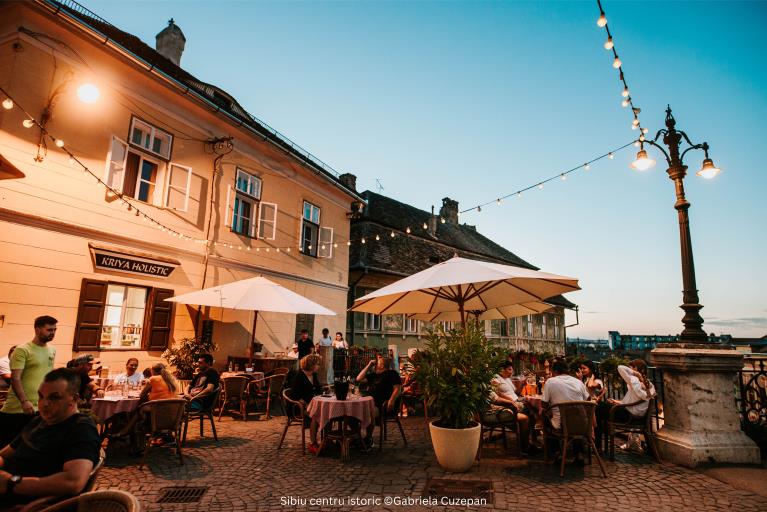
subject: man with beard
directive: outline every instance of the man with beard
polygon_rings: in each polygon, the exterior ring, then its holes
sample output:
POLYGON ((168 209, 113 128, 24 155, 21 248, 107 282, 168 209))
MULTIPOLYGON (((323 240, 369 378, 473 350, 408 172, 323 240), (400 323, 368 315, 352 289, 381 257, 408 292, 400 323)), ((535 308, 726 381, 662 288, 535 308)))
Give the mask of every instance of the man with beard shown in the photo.
POLYGON ((34 323, 35 336, 32 341, 17 347, 14 351, 10 361, 11 371, 11 386, 5 403, 0 413, 0 446, 4 446, 11 442, 34 416, 37 410, 38 400, 38 390, 46 374, 52 370, 56 351, 54 347, 48 345, 55 337, 57 320, 50 316, 41 316, 36 319, 34 323))

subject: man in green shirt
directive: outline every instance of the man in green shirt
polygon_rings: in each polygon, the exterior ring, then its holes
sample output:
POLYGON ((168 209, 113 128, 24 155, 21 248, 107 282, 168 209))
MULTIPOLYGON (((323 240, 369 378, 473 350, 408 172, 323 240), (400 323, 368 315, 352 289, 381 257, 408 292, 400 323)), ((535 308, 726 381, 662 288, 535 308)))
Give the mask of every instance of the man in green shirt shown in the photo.
POLYGON ((38 389, 46 374, 52 370, 56 351, 49 343, 53 340, 57 327, 57 320, 50 316, 40 316, 34 322, 35 336, 29 343, 18 346, 14 351, 10 361, 11 373, 11 386, 5 403, 0 413, 0 446, 4 446, 14 439, 18 434, 34 416, 37 410, 38 400, 38 389))

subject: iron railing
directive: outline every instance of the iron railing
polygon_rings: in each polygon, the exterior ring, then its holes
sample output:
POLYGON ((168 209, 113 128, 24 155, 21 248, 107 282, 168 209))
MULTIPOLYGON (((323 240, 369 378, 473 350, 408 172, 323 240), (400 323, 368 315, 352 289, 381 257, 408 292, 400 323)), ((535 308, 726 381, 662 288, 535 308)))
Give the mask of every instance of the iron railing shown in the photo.
POLYGON ((736 389, 736 401, 738 406, 742 430, 759 446, 763 459, 767 458, 767 366, 764 359, 745 359, 744 368, 739 371, 739 377, 736 389))

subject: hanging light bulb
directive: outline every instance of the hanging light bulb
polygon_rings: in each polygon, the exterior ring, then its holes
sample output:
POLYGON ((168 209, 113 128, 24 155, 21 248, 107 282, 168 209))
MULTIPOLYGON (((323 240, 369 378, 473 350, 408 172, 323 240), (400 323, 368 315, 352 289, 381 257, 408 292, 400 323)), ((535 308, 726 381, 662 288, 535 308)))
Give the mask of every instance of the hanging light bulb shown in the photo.
POLYGON ((247 251, 251 251, 252 249, 249 245, 246 249, 247 251))
POLYGON ((562 181, 565 181, 567 178, 565 174, 561 174, 560 176, 562 181))
POLYGON ((609 154, 608 152, 608 158, 612 160, 613 158, 614 160, 614 155, 611 151, 609 154))
POLYGON ((611 50, 614 46, 613 38, 610 36, 608 36, 608 38, 604 44, 604 48, 607 50, 611 50))
POLYGON ((477 212, 480 213, 481 213, 482 209, 481 210, 481 206, 477 206, 477 212))
POLYGON ((5 98, 7 99, 3 100, 2 105, 4 109, 9 110, 13 108, 14 104, 13 101, 9 98, 5 98))
POLYGON ((638 140, 634 142, 634 146, 637 147, 641 146, 640 145, 640 143, 638 140))
POLYGON ((347 241, 347 246, 351 246, 351 241, 347 241))
POLYGON ((287 253, 291 252, 291 248, 289 246, 286 250, 286 252, 289 252, 287 253))
POLYGON ((56 139, 55 141, 55 145, 60 148, 62 148, 64 145, 64 141, 61 139, 56 139))
POLYGON ((442 218, 440 219, 442 224, 444 224, 446 222, 445 218, 442 218))
POLYGON ((703 162, 702 168, 695 174, 705 179, 712 179, 721 172, 721 169, 715 166, 713 162, 710 158, 705 158, 703 162))
POLYGON ((620 59, 616 56, 614 59, 613 63, 613 67, 616 69, 620 68, 622 64, 620 59))
POLYGON ((585 165, 584 163, 584 168, 586 171, 590 170, 590 165, 591 164, 587 163, 585 165))
POLYGON ((632 121, 632 125, 634 126, 638 126, 639 124, 639 120, 636 118, 635 117, 632 121))
POLYGON ((623 97, 626 98, 629 96, 629 89, 626 87, 624 87, 624 89, 621 94, 622 94, 623 97))
POLYGON ((423 228, 424 230, 428 229, 428 225, 425 221, 423 224, 423 228))
POLYGON ((26 128, 31 128, 36 123, 31 119, 25 119, 22 123, 23 127, 26 128))
POLYGON ((631 167, 636 170, 640 171, 644 171, 649 169, 655 165, 655 160, 649 157, 646 151, 642 148, 637 154, 636 160, 631 163, 631 167))
POLYGON ((377 234, 376 233, 375 240, 378 241, 380 240, 380 236, 377 234))
POLYGON ((644 134, 641 134, 639 138, 640 143, 645 141, 645 137, 644 134))
MULTIPOLYGON (((334 248, 337 248, 338 246, 337 242, 336 244, 335 242, 333 245, 334 248)), ((289 252, 289 249, 288 250, 289 252)))
POLYGON ((516 193, 517 197, 521 197, 522 196, 522 192, 520 191, 516 193))
POLYGON ((362 244, 365 244, 366 243, 366 239, 364 238, 362 238, 361 241, 362 244))
POLYGON ((607 22, 606 16, 605 15, 603 11, 602 13, 601 11, 600 16, 597 21, 597 25, 601 28, 606 26, 607 22))
POLYGON ((539 183, 538 186, 539 189, 543 189, 544 188, 544 184, 543 183, 539 183))
POLYGON ((78 97, 83 103, 90 104, 97 102, 100 97, 100 92, 98 88, 94 85, 90 83, 86 83, 77 88, 77 94, 78 97))
POLYGON ((395 234, 393 230, 390 234, 390 237, 393 238, 395 237, 395 234))
POLYGON ((280 248, 279 247, 275 249, 278 254, 280 252, 280 248))
POLYGON ((499 197, 496 201, 498 205, 499 204, 500 205, 502 201, 501 197, 500 199, 499 197))
POLYGON ((624 99, 621 104, 624 108, 629 106, 630 102, 629 99, 624 99))
MULTIPOLYGON (((265 248, 266 252, 270 252, 270 248, 268 247, 265 248)), ((311 244, 309 247, 309 250, 311 250, 311 244)))
POLYGON ((647 134, 649 131, 649 129, 647 128, 643 128, 642 131, 642 133, 647 134))
POLYGON ((410 227, 407 227, 406 229, 406 233, 409 233, 407 234, 411 233, 411 231, 410 227))

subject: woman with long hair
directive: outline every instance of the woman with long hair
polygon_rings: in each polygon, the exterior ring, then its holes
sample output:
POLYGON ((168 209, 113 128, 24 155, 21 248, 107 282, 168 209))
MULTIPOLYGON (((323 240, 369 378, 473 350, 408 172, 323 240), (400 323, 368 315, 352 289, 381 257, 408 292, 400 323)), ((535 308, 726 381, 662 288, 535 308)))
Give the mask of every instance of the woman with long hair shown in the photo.
MULTIPOLYGON (((625 382, 627 387, 627 391, 622 400, 609 399, 608 401, 612 406, 621 404, 625 406, 618 409, 614 417, 616 422, 628 422, 635 418, 643 418, 648 412, 649 402, 655 395, 655 389, 652 383, 647 379, 647 363, 641 359, 636 359, 629 362, 628 366, 618 365, 618 372, 625 382)), ((638 435, 630 435, 626 445, 620 447, 624 449, 629 449, 638 446, 639 442, 638 435)))
POLYGON ((162 363, 157 363, 151 367, 152 374, 141 393, 140 401, 178 398, 179 385, 176 379, 162 363))
POLYGON ((603 440, 606 436, 607 430, 607 422, 609 415, 610 406, 604 398, 607 390, 602 379, 599 378, 598 367, 593 361, 585 360, 580 363, 579 367, 582 379, 588 391, 590 400, 596 402, 597 406, 595 412, 596 421, 594 431, 597 448, 600 452, 603 451, 603 440))

